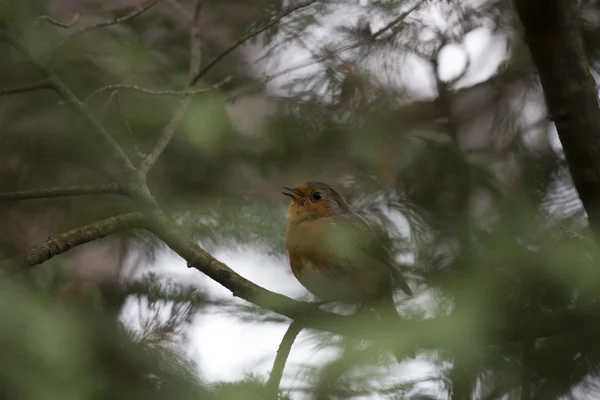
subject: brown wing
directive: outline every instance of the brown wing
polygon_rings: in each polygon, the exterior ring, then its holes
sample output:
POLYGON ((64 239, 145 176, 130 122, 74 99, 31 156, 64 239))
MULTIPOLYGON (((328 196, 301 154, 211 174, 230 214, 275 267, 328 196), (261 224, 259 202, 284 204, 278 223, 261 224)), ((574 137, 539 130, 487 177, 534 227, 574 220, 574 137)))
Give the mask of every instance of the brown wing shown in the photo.
POLYGON ((397 263, 392 256, 365 221, 359 216, 355 214, 348 214, 348 215, 332 217, 332 222, 339 227, 339 232, 352 232, 352 234, 341 235, 341 239, 347 242, 343 245, 347 248, 351 248, 352 254, 361 253, 360 257, 370 264, 376 267, 381 265, 385 266, 398 285, 407 295, 412 296, 413 294, 402 274, 402 272, 397 263))

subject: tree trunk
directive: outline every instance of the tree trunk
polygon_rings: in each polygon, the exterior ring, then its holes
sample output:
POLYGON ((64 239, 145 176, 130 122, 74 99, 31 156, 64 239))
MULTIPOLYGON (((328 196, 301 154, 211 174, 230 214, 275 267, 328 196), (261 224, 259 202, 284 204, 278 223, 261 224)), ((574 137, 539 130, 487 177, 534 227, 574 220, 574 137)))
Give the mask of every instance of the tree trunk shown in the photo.
POLYGON ((561 142, 575 187, 588 215, 590 226, 595 235, 600 235, 600 113, 595 82, 590 72, 580 32, 576 1, 570 0, 515 0, 516 8, 524 30, 525 40, 529 48, 533 61, 537 68, 550 116, 554 122, 561 142))

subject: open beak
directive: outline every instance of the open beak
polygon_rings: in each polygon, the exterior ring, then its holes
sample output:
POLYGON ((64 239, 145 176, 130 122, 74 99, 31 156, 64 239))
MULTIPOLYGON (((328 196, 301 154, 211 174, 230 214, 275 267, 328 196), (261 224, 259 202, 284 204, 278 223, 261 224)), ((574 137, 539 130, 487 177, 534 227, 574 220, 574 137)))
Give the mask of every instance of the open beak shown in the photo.
POLYGON ((284 189, 288 192, 280 192, 283 194, 293 199, 294 200, 296 200, 304 195, 304 194, 297 189, 285 186, 282 188, 284 189))

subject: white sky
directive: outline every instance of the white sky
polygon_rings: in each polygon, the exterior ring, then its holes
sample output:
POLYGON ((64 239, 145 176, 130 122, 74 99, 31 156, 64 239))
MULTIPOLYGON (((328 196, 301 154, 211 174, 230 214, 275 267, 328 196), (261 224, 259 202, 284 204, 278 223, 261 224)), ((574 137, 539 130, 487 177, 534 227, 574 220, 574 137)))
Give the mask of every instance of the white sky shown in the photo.
MULTIPOLYGON (((189 354, 198 364, 202 376, 209 381, 224 380, 238 380, 246 373, 259 373, 267 377, 275 356, 278 346, 287 326, 270 324, 243 323, 225 315, 200 315, 189 333, 190 341, 189 354)), ((212 255, 246 278, 265 288, 296 298, 308 295, 291 273, 287 258, 269 256, 267 250, 251 246, 241 246, 237 248, 221 249, 212 255)), ((448 79, 461 72, 469 56, 473 73, 467 76, 462 86, 468 86, 488 78, 496 69, 506 55, 506 46, 502 38, 493 36, 488 30, 478 29, 466 35, 463 43, 451 45, 441 55, 441 77, 448 79)), ((155 267, 158 271, 204 287, 213 295, 225 299, 232 299, 231 293, 199 272, 188 268, 182 259, 170 252, 165 252, 158 257, 155 267)), ((316 349, 306 340, 307 334, 303 332, 294 346, 284 373, 282 388, 300 384, 303 378, 298 365, 317 364, 335 355, 331 350, 316 349)), ((416 59, 408 62, 406 67, 410 72, 410 78, 407 82, 412 92, 422 93, 424 97, 430 97, 434 94, 428 68, 416 59)), ((398 379, 412 379, 434 373, 430 364, 423 360, 416 360, 396 367, 388 374, 398 379)), ((310 52, 295 47, 284 54, 287 66, 301 64, 310 59, 310 52)), ((442 389, 428 384, 422 387, 426 387, 433 393, 439 393, 442 389)), ((311 73, 314 69, 309 68, 296 73, 311 73)), ((376 25, 371 28, 375 30, 381 27, 376 25)), ((281 79, 273 84, 282 84, 281 79)), ((281 202, 286 202, 282 195, 281 202)))

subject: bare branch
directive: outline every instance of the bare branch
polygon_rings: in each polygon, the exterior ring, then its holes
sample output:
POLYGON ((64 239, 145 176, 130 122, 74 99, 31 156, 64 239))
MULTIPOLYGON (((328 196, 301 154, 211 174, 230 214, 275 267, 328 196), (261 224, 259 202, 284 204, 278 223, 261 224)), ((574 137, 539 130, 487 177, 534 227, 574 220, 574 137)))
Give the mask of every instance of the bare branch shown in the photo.
POLYGON ((165 149, 182 122, 189 105, 189 98, 182 100, 175 114, 161 133, 158 138, 153 148, 142 163, 139 169, 142 174, 147 174, 148 172, 162 154, 165 149))
POLYGON ((265 31, 290 14, 295 11, 309 6, 316 2, 316 0, 308 0, 288 7, 283 10, 270 21, 262 27, 250 33, 239 40, 227 49, 215 57, 204 66, 201 70, 196 73, 190 81, 190 86, 192 86, 208 72, 215 65, 229 54, 247 41, 265 31))
POLYGON ((201 54, 201 35, 200 24, 204 0, 196 0, 193 14, 191 22, 190 35, 190 61, 188 77, 188 87, 192 88, 194 76, 199 73, 202 61, 201 54))
POLYGON ((103 112, 106 113, 113 98, 115 99, 116 106, 118 110, 120 116, 132 142, 135 152, 139 159, 143 159, 145 156, 139 149, 135 141, 134 135, 129 123, 127 119, 124 114, 120 98, 120 93, 116 90, 111 93, 108 99, 103 108, 103 112))
POLYGON ((71 27, 76 24, 79 20, 80 19, 80 15, 76 12, 70 22, 64 23, 58 21, 47 15, 43 15, 37 18, 36 19, 36 24, 42 21, 48 22, 49 23, 55 26, 67 29, 71 27))
POLYGON ((303 328, 299 322, 295 320, 289 326, 279 346, 270 375, 269 380, 266 385, 267 389, 267 398, 278 399, 278 390, 286 363, 293 344, 299 334, 303 328))
MULTIPOLYGON (((152 149, 140 167, 141 174, 147 174, 152 167, 161 155, 168 144, 179 127, 184 117, 190 102, 190 98, 188 97, 182 101, 176 113, 160 135, 152 149)), ((201 33, 199 28, 202 11, 203 0, 197 0, 195 5, 190 32, 190 62, 188 88, 192 86, 192 81, 201 65, 201 33)), ((227 81, 231 78, 229 77, 224 80, 227 81)), ((226 83, 222 81, 220 84, 226 83)))
POLYGON ((63 47, 76 37, 96 29, 98 29, 114 25, 125 22, 138 16, 145 12, 157 4, 158 0, 149 0, 149 1, 142 3, 131 12, 123 16, 114 18, 110 20, 104 21, 89 25, 78 30, 69 35, 53 52, 49 60, 49 65, 51 65, 58 54, 63 47))
POLYGON ((112 184, 100 185, 82 185, 66 187, 55 187, 12 192, 0 193, 0 202, 5 202, 38 199, 42 199, 74 196, 97 195, 107 194, 118 195, 126 195, 127 193, 121 185, 110 183, 112 184))
POLYGON ((124 90, 131 90, 154 96, 186 96, 184 97, 192 96, 208 92, 218 88, 231 81, 233 77, 229 76, 219 82, 207 88, 180 90, 181 91, 173 90, 156 90, 144 88, 136 85, 128 84, 114 84, 105 86, 98 89, 93 92, 82 101, 86 103, 93 97, 100 93, 107 91, 124 90))
POLYGON ((144 220, 142 214, 136 212, 113 217, 74 229, 42 243, 31 248, 25 252, 13 258, 4 261, 0 263, 0 271, 7 271, 17 266, 34 266, 42 263, 50 259, 75 247, 123 230, 138 228, 142 228, 144 220))
POLYGON ((10 88, 0 88, 0 96, 29 92, 46 89, 54 89, 54 88, 50 80, 43 80, 38 82, 21 86, 10 88))
POLYGON ((70 90, 61 80, 52 73, 43 69, 42 70, 51 80, 59 96, 75 110, 86 122, 90 124, 93 129, 103 140, 111 152, 116 162, 122 169, 126 173, 130 175, 137 175, 137 171, 122 148, 118 144, 110 135, 103 126, 91 113, 88 109, 70 90))
POLYGON ((93 116, 89 110, 73 93, 50 69, 39 63, 19 41, 9 38, 9 43, 31 62, 30 63, 48 80, 50 85, 62 99, 74 109, 92 128, 105 143, 111 152, 117 164, 128 177, 138 177, 137 171, 122 148, 118 144, 110 135, 98 120, 93 116))

